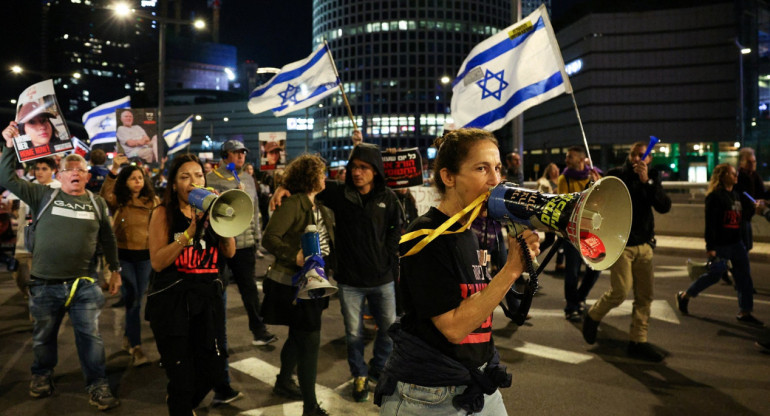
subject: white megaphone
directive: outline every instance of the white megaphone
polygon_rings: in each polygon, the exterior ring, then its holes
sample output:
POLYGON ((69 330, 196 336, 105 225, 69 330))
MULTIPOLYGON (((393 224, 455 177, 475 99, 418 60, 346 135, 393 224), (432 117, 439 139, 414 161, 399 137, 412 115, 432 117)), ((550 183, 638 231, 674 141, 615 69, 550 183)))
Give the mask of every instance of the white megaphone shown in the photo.
POLYGON ((233 237, 238 235, 245 231, 250 225, 254 212, 254 208, 252 200, 246 192, 238 189, 229 190, 217 195, 204 188, 195 188, 189 193, 188 198, 189 204, 204 212, 209 210, 209 219, 211 226, 215 233, 223 237, 233 237))
POLYGON ((604 270, 613 265, 625 248, 629 236, 632 219, 632 207, 629 193, 624 183, 616 177, 605 177, 596 182, 592 187, 580 193, 560 194, 544 194, 533 190, 515 187, 503 183, 493 188, 487 204, 488 214, 491 218, 501 221, 506 220, 524 225, 542 231, 556 231, 569 240, 572 245, 577 248, 585 262, 594 270, 604 270))

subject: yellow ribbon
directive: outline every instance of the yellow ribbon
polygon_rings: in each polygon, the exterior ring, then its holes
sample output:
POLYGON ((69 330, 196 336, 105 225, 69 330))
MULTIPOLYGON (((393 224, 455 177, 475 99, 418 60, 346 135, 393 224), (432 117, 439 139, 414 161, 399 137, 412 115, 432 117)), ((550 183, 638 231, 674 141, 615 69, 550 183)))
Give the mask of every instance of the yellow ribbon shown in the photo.
POLYGON ((435 229, 422 229, 405 234, 400 238, 399 245, 421 236, 427 235, 424 239, 419 242, 408 251, 402 258, 416 254, 424 248, 428 244, 440 235, 445 235, 464 232, 469 227, 479 214, 482 208, 484 203, 490 194, 489 191, 478 197, 470 204, 462 210, 447 220, 442 225, 435 229), (472 211, 471 215, 465 225, 456 231, 447 231, 449 227, 456 223, 461 218, 472 211))
POLYGON ((227 178, 226 178, 216 169, 215 169, 211 171, 213 172, 218 176, 223 179, 228 180, 226 181, 231 181, 235 180, 235 178, 234 176, 227 178))
POLYGON ((65 303, 65 308, 69 306, 73 298, 78 286, 79 281, 83 279, 84 279, 90 282, 90 283, 94 283, 94 279, 89 277, 80 277, 76 279, 75 280, 72 286, 68 297, 65 303))

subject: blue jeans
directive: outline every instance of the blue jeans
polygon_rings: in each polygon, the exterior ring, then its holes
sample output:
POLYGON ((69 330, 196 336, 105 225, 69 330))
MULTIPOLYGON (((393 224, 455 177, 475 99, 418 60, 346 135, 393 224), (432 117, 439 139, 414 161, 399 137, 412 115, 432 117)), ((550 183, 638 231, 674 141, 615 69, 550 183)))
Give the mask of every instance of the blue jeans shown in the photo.
POLYGON ((136 261, 138 262, 120 260, 123 296, 125 303, 126 312, 125 333, 129 340, 130 346, 134 347, 141 344, 141 306, 143 298, 147 289, 151 270, 151 265, 150 260, 136 261))
POLYGON ((57 348, 57 337, 59 328, 65 313, 68 311, 75 335, 75 342, 82 370, 85 377, 87 389, 97 386, 107 384, 105 365, 105 353, 104 344, 98 329, 98 319, 105 301, 103 294, 97 283, 91 283, 85 280, 80 280, 68 310, 64 306, 73 283, 43 285, 37 284, 41 280, 33 280, 30 287, 29 308, 34 321, 33 332, 33 345, 34 361, 30 371, 36 375, 51 375, 58 361, 57 348))
POLYGON ((586 265, 586 272, 578 288, 578 276, 581 265, 584 263, 578 251, 566 238, 562 245, 564 249, 565 263, 565 272, 564 289, 566 304, 564 311, 568 313, 579 310, 581 302, 584 302, 599 276, 601 272, 592 269, 586 265))
MULTIPOLYGON (((465 390, 467 386, 428 387, 398 382, 396 390, 392 395, 383 397, 380 415, 418 416, 441 415, 450 415, 465 416, 468 412, 455 408, 452 402, 453 398, 465 390)), ((484 406, 481 412, 475 413, 473 415, 492 416, 507 415, 500 391, 496 390, 492 395, 484 395, 484 406)))
MULTIPOLYGON (((745 312, 753 312, 753 282, 750 273, 750 265, 748 256, 748 252, 741 241, 728 245, 715 247, 717 257, 732 261, 732 273, 734 277, 740 311, 745 312)), ((687 290, 687 294, 692 297, 696 297, 702 291, 719 281, 723 273, 720 272, 716 273, 707 273, 702 275, 696 280, 691 285, 687 290)))
POLYGON ((382 370, 389 355, 392 350, 392 341, 387 334, 387 329, 395 322, 396 316, 395 294, 394 283, 390 282, 384 285, 367 288, 354 287, 342 284, 338 284, 341 308, 345 327, 348 361, 352 375, 356 377, 363 377, 368 375, 368 370, 364 358, 364 346, 362 308, 366 300, 378 328, 374 344, 374 355, 370 365, 377 371, 382 370))

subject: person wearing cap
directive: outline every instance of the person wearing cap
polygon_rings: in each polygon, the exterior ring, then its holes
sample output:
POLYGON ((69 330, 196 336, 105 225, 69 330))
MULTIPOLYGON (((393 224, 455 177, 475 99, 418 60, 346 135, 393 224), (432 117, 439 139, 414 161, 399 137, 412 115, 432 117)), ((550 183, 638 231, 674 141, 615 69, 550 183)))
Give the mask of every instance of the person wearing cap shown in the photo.
POLYGON ((44 106, 35 101, 24 103, 18 113, 18 128, 20 136, 16 138, 17 146, 23 146, 36 149, 35 155, 49 155, 55 153, 57 145, 66 144, 68 141, 60 139, 57 131, 51 119, 57 117, 44 106), (39 150, 42 148, 47 148, 47 152, 39 150))
POLYGON ((121 112, 120 117, 122 125, 117 128, 116 135, 119 145, 123 148, 123 152, 129 159, 137 157, 148 163, 157 162, 158 149, 157 140, 157 135, 150 138, 142 127, 137 125, 133 125, 134 119, 133 113, 130 109, 126 109, 121 112))
POLYGON ((276 141, 270 141, 265 144, 265 151, 266 165, 273 166, 277 165, 281 163, 281 156, 283 151, 283 147, 276 141))
MULTIPOLYGON (((222 146, 221 151, 222 161, 217 169, 206 175, 207 184, 219 192, 235 189, 241 189, 251 197, 254 203, 251 222, 248 228, 242 233, 235 237, 236 247, 236 254, 231 258, 225 260, 232 273, 232 278, 237 285, 249 319, 249 328, 253 336, 252 345, 263 346, 276 341, 277 337, 268 331, 259 313, 260 307, 259 295, 255 280, 255 275, 257 248, 261 239, 261 229, 258 224, 258 197, 255 183, 252 177, 244 172, 245 159, 248 150, 242 142, 237 140, 228 140, 222 146), (227 168, 231 163, 237 176, 227 168)), ((229 403, 228 399, 233 396, 233 391, 229 386, 215 386, 215 395, 213 404, 222 404, 229 403)), ((236 215, 248 215, 251 213, 236 213, 236 215)))

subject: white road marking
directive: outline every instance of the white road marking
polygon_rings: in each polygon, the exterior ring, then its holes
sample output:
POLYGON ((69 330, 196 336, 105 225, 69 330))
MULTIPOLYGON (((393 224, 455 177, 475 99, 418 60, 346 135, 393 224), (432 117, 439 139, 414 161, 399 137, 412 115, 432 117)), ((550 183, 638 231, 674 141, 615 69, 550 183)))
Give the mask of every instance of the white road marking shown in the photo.
MULTIPOLYGON (((697 296, 700 297, 705 297, 718 299, 735 301, 737 300, 737 296, 716 295, 714 294, 704 294, 702 293, 697 296)), ((753 301, 756 305, 756 303, 765 304, 770 304, 770 301, 762 300, 757 300, 756 297, 753 301)))
MULTIPOLYGON (((545 346, 524 341, 522 346, 517 347, 513 347, 514 350, 522 353, 552 360, 570 364, 581 364, 594 358, 593 355, 584 354, 551 347, 545 346)), ((499 345, 497 339, 496 337, 495 342, 499 345)))
MULTIPOLYGON (((322 407, 332 414, 379 415, 379 408, 373 405, 371 400, 365 403, 358 403, 342 398, 341 393, 350 381, 333 390, 327 387, 316 384, 316 390, 317 398, 322 407)), ((253 357, 231 363, 230 366, 270 386, 274 385, 279 368, 259 359, 253 357)), ((240 413, 241 415, 254 416, 273 416, 296 415, 302 414, 302 401, 294 401, 276 405, 248 410, 240 413)))
MULTIPOLYGON (((681 324, 676 313, 668 301, 664 300, 653 300, 651 307, 651 318, 660 320, 676 324, 681 324)), ((633 300, 627 299, 619 306, 610 311, 607 316, 613 316, 611 317, 620 316, 631 315, 633 304, 633 300)), ((596 299, 587 301, 590 304, 595 303, 596 299)))

